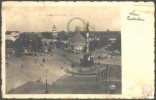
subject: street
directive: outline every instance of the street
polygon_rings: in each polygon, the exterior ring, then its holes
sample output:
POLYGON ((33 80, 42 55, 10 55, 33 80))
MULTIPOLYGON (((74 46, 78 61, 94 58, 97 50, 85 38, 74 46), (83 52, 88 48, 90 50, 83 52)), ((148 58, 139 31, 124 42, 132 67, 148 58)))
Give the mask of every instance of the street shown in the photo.
MULTIPOLYGON (((46 78, 46 74, 45 72, 47 68, 47 73, 48 89, 49 93, 106 93, 105 89, 106 87, 106 81, 104 77, 99 77, 97 82, 95 77, 72 77, 72 76, 62 72, 62 70, 67 69, 71 69, 71 63, 74 62, 79 63, 79 59, 82 55, 74 54, 68 54, 66 58, 63 56, 64 52, 63 50, 59 49, 55 49, 53 52, 53 56, 51 53, 47 54, 44 56, 39 55, 41 56, 36 57, 24 55, 18 58, 16 57, 11 57, 6 61, 8 61, 8 65, 6 73, 7 80, 6 85, 6 92, 11 93, 18 93, 19 88, 20 90, 19 94, 20 93, 25 93, 25 87, 27 91, 26 93, 33 93, 32 91, 29 91, 28 87, 29 89, 33 85, 29 85, 24 87, 21 87, 32 81, 35 85, 37 83, 34 83, 38 80, 40 81, 37 86, 43 87, 39 90, 37 90, 34 93, 40 93, 44 93, 46 78), (43 62, 43 57, 45 60, 45 62, 43 62), (23 88, 23 91, 22 90, 21 88, 23 88), (65 64, 65 58, 66 62, 65 64), (14 92, 11 91, 14 90, 14 92)), ((118 86, 116 92, 117 93, 121 93, 121 66, 119 65, 111 65, 114 70, 112 71, 112 75, 107 77, 108 78, 107 82, 108 86, 107 87, 109 92, 109 87, 114 79, 114 82, 119 85, 118 86), (112 80, 112 81, 110 84, 110 80, 112 80)))

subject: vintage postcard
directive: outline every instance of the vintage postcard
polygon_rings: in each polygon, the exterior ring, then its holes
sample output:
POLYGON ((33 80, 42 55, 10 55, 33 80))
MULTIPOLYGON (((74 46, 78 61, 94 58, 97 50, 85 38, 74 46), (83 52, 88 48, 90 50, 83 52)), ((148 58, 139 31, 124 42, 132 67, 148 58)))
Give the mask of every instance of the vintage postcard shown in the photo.
POLYGON ((154 2, 29 2, 18 2, 8 1, 6 2, 2 2, 2 44, 1 48, 2 52, 2 98, 53 98, 72 99, 77 98, 108 99, 114 98, 118 99, 123 98, 154 98, 154 66, 154 21, 154 2))

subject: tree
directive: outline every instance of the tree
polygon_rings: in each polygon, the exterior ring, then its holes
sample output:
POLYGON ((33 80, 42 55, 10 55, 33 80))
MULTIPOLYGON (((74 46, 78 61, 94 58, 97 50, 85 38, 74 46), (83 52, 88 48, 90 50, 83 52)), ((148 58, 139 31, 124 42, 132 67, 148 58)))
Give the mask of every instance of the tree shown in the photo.
POLYGON ((58 36, 59 40, 67 40, 68 38, 68 36, 65 31, 62 31, 58 33, 58 36))
POLYGON ((29 37, 25 37, 24 39, 23 37, 23 45, 24 47, 28 47, 30 45, 30 41, 29 37))
POLYGON ((114 50, 119 50, 121 53, 121 37, 118 37, 114 43, 113 43, 111 47, 113 51, 114 50))
POLYGON ((10 40, 6 40, 6 48, 14 48, 14 41, 10 40))
POLYGON ((34 52, 38 52, 41 51, 43 46, 42 43, 41 38, 40 38, 36 36, 34 36, 32 40, 31 47, 32 45, 32 49, 34 52))
POLYGON ((51 39, 52 37, 52 33, 50 32, 43 32, 42 35, 44 37, 47 39, 51 39))
POLYGON ((19 38, 15 40, 15 53, 16 57, 20 57, 21 54, 23 50, 23 43, 22 38, 19 38))
POLYGON ((100 48, 106 46, 108 43, 108 38, 101 38, 99 41, 99 46, 100 48))
POLYGON ((92 51, 96 51, 94 50, 99 48, 99 41, 98 40, 94 40, 90 42, 89 45, 89 50, 92 51))

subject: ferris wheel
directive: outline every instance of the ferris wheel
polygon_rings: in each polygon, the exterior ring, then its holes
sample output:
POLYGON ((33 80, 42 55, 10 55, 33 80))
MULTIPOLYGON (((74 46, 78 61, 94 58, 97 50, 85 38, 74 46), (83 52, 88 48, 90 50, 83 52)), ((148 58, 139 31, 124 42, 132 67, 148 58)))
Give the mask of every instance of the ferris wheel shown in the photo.
POLYGON ((75 17, 71 19, 70 19, 67 24, 67 30, 68 32, 75 31, 76 26, 79 30, 80 31, 85 31, 86 29, 86 23, 84 19, 80 17, 75 17))

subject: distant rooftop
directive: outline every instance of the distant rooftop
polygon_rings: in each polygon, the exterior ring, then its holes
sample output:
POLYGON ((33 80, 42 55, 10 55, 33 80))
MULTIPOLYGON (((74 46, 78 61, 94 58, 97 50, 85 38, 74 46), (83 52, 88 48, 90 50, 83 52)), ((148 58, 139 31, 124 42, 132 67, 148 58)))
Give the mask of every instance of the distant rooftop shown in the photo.
POLYGON ((19 31, 6 31, 6 35, 11 35, 11 33, 16 32, 14 33, 19 33, 19 31))
MULTIPOLYGON (((119 31, 90 31, 89 34, 90 32, 90 37, 120 37, 121 36, 121 32, 119 31)), ((74 37, 72 36, 76 33, 74 32, 69 32, 68 35, 69 33, 69 38, 74 37)), ((80 32, 80 33, 83 37, 87 37, 85 36, 86 34, 86 32, 80 32)))

